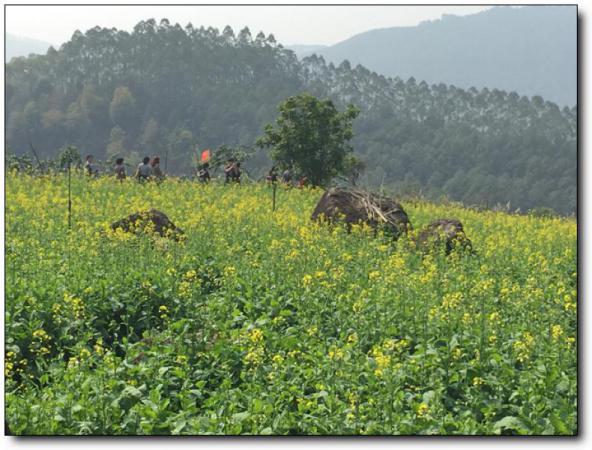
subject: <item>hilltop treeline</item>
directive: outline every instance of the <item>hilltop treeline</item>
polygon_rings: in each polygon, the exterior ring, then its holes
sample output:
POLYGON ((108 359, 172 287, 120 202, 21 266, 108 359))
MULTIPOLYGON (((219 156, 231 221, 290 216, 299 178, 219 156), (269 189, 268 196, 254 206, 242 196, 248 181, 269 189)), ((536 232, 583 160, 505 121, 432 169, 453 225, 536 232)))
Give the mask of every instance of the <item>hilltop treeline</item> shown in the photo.
MULTIPOLYGON (((8 147, 18 154, 28 153, 31 142, 42 157, 54 158, 64 144, 73 144, 103 160, 123 155, 132 163, 145 154, 167 155, 168 170, 176 174, 188 171, 196 146, 214 148, 223 145, 252 145, 267 124, 277 117, 277 105, 288 96, 307 91, 320 97, 331 97, 340 109, 351 102, 362 110, 354 125, 354 149, 368 166, 362 180, 366 185, 421 192, 430 197, 446 196, 470 204, 491 205, 510 202, 512 208, 550 207, 561 213, 573 213, 576 207, 576 109, 561 109, 539 97, 528 98, 496 90, 465 90, 442 84, 431 86, 411 78, 406 81, 383 77, 360 66, 352 68, 347 61, 336 67, 313 55, 300 62, 292 51, 283 48, 271 35, 252 35, 247 27, 236 34, 232 29, 198 28, 149 20, 138 23, 131 33, 96 27, 84 33, 76 31, 70 41, 42 56, 14 59, 6 67, 6 138, 8 147)), ((258 151, 250 162, 250 172, 258 177, 270 166, 264 151, 258 151)))

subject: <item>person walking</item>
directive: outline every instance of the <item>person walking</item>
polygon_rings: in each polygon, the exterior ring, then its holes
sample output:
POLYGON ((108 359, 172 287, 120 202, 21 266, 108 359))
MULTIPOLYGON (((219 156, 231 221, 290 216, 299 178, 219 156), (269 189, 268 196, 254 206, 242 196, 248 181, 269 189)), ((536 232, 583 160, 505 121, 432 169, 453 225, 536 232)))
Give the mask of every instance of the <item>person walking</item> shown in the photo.
POLYGON ((210 180, 209 168, 209 164, 210 163, 206 162, 201 165, 199 170, 198 171, 198 180, 202 183, 208 183, 210 180))
POLYGON ((126 178, 126 170, 124 164, 124 158, 117 158, 116 161, 116 165, 114 166, 114 170, 115 176, 117 180, 122 181, 126 178))
POLYGON ((89 176, 94 177, 98 176, 98 172, 99 172, 98 168, 94 163, 94 159, 93 155, 89 154, 90 155, 87 155, 85 159, 86 159, 84 166, 85 173, 89 176))
POLYGON ((278 175, 277 171, 276 166, 273 166, 268 173, 267 180, 269 183, 274 184, 276 183, 278 179, 278 175))
POLYGON ((139 182, 147 182, 152 174, 152 166, 149 164, 151 159, 147 156, 143 158, 143 162, 139 164, 135 174, 135 178, 137 178, 139 182))
POLYGON ((236 164, 234 158, 229 158, 231 159, 228 159, 224 167, 225 180, 225 184, 227 184, 231 181, 232 181, 234 176, 235 164, 236 164))
POLYGON ((238 184, 240 184, 241 180, 240 179, 242 173, 241 170, 241 163, 236 161, 233 176, 233 181, 238 184))
POLYGON ((160 158, 156 155, 152 160, 151 164, 150 164, 152 171, 152 175, 156 180, 157 182, 161 182, 164 178, 165 176, 163 172, 160 167, 160 158))
POLYGON ((282 176, 282 182, 285 184, 291 184, 292 180, 292 173, 290 169, 291 168, 287 168, 283 171, 282 176))

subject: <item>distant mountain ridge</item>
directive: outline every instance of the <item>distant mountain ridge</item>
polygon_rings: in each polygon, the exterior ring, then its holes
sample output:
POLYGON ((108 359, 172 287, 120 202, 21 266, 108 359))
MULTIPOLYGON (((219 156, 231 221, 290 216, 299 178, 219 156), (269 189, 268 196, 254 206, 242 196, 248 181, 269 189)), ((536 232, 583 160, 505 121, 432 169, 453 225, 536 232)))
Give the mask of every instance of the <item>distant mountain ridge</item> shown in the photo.
POLYGON ((7 33, 5 37, 6 53, 5 58, 5 62, 9 62, 13 57, 26 56, 30 54, 40 54, 44 55, 52 44, 48 42, 15 35, 7 33))
POLYGON ((575 106, 577 98, 577 8, 567 6, 527 6, 522 8, 506 7, 497 7, 475 14, 464 16, 445 15, 439 20, 423 22, 416 26, 378 29, 364 32, 332 46, 315 50, 316 54, 337 65, 346 59, 354 66, 358 64, 383 75, 405 79, 414 77, 418 82, 424 80, 429 84, 444 83, 467 89, 471 87, 503 90, 529 96, 539 95, 562 106, 575 106))
POLYGON ((292 45, 286 45, 285 48, 294 51, 298 57, 305 57, 310 55, 314 53, 317 53, 327 48, 327 46, 323 45, 317 45, 297 44, 292 45))

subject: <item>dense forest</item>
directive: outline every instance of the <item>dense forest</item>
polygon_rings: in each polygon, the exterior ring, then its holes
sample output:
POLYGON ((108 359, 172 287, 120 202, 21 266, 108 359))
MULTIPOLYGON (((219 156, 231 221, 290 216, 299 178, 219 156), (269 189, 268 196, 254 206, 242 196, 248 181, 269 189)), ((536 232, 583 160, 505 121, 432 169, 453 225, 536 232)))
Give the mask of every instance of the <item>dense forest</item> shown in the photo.
MULTIPOLYGON (((292 51, 283 48, 271 35, 252 35, 247 27, 236 34, 229 26, 221 32, 213 28, 173 25, 165 19, 159 23, 153 20, 139 22, 131 32, 96 27, 83 34, 78 31, 58 50, 50 48, 46 55, 16 58, 6 65, 6 149, 20 155, 30 152, 31 144, 42 157, 54 158, 65 144, 72 144, 104 161, 120 155, 135 164, 143 155, 166 155, 168 172, 179 174, 188 173, 196 147, 216 149, 220 144, 253 146, 263 127, 277 117, 277 105, 288 96, 304 92, 332 99, 340 110, 352 103, 362 111, 354 123, 354 150, 367 166, 361 182, 372 187, 382 186, 396 191, 416 191, 435 198, 445 195, 454 200, 487 206, 510 202, 512 208, 550 207, 563 214, 573 213, 576 208, 577 173, 576 108, 562 108, 539 97, 528 98, 494 89, 466 90, 443 84, 431 85, 414 79, 387 78, 346 61, 336 66, 314 55, 300 61, 292 51)), ((270 161, 263 150, 257 150, 246 166, 252 177, 260 177, 269 167, 270 161)))

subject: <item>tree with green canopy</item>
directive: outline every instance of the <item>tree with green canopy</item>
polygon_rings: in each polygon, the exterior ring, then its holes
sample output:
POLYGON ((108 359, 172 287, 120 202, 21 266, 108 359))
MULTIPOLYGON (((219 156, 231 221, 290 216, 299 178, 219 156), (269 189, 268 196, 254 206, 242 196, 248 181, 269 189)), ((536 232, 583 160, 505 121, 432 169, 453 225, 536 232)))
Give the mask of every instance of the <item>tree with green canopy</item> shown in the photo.
POLYGON ((270 154, 273 160, 283 167, 290 167, 297 173, 308 178, 309 182, 315 186, 322 186, 346 169, 345 165, 348 156, 354 151, 348 142, 353 138, 352 121, 359 115, 359 111, 354 105, 348 105, 344 112, 339 112, 330 99, 321 100, 307 93, 294 96, 290 97, 280 104, 279 108, 280 114, 276 121, 276 126, 269 124, 265 126, 265 134, 257 140, 257 145, 271 150, 270 154))

